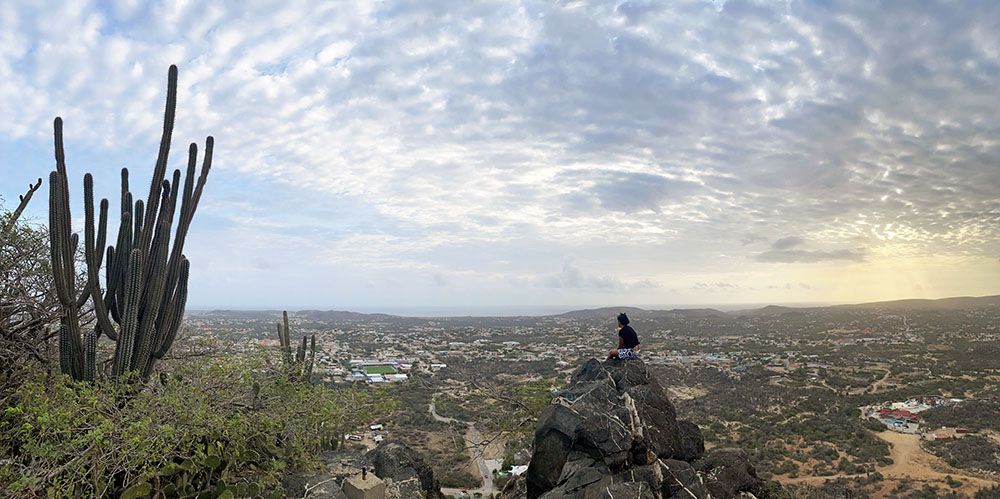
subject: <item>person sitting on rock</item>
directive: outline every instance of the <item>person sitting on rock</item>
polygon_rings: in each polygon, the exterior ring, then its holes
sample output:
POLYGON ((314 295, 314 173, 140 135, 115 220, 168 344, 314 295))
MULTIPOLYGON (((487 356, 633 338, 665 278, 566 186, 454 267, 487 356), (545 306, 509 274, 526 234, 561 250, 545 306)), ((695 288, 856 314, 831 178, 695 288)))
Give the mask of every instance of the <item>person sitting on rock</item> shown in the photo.
POLYGON ((619 339, 618 347, 609 351, 607 359, 634 359, 638 358, 637 352, 640 343, 636 332, 629 324, 630 320, 624 312, 617 315, 617 320, 619 327, 618 333, 619 339))

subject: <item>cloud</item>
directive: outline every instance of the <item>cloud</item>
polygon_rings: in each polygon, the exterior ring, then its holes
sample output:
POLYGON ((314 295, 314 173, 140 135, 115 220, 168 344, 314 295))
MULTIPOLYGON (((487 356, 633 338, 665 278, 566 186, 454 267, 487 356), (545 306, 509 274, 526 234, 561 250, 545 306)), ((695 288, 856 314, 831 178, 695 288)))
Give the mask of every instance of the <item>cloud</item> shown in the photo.
POLYGON ((767 239, 765 236, 757 234, 751 233, 747 233, 740 241, 741 246, 747 246, 754 243, 759 242, 766 241, 767 239))
MULTIPOLYGON (((1000 125, 1000 102, 994 96, 1000 77, 995 29, 1000 13, 992 2, 922 4, 854 2, 550 2, 541 0, 464 2, 355 1, 312 3, 100 2, 83 0, 66 9, 58 2, 8 2, 0 6, 0 108, 16 110, 0 122, 0 193, 12 200, 10 189, 51 169, 51 119, 64 116, 72 171, 92 166, 102 187, 113 194, 114 169, 124 164, 146 172, 159 136, 165 67, 180 64, 179 106, 172 167, 183 163, 182 144, 211 133, 217 138, 216 167, 204 202, 230 196, 263 209, 249 216, 233 202, 200 211, 196 224, 251 232, 255 250, 264 261, 282 261, 289 235, 330 264, 415 268, 414 282, 427 282, 428 271, 450 276, 470 268, 534 278, 574 253, 601 268, 615 268, 624 255, 639 275, 742 271, 747 246, 771 239, 777 245, 753 257, 760 262, 854 262, 889 255, 996 255, 1000 147, 992 139, 1000 125), (786 234, 805 234, 810 246, 786 234)), ((577 279, 589 289, 626 289, 637 282, 584 274, 577 279)), ((238 252, 245 248, 223 240, 208 250, 238 252)))
POLYGON ((433 282, 436 286, 447 286, 451 284, 451 280, 445 275, 439 272, 436 272, 432 274, 431 278, 433 282))
POLYGON ((771 246, 773 250, 786 250, 803 244, 806 242, 801 237, 791 236, 778 239, 773 242, 771 246))
POLYGON ((741 288, 738 285, 727 282, 717 281, 719 282, 696 282, 692 287, 692 289, 701 291, 716 292, 734 290, 741 288))
POLYGON ((573 171, 562 174, 558 180, 560 184, 571 186, 575 189, 566 197, 576 200, 578 206, 593 205, 612 212, 633 213, 645 211, 660 213, 662 205, 666 203, 678 203, 696 191, 699 187, 697 183, 662 175, 632 172, 596 171, 573 171))
POLYGON ((549 275, 541 279, 541 284, 547 288, 617 290, 630 289, 652 289, 661 287, 658 283, 646 278, 630 281, 625 281, 613 276, 591 274, 583 271, 571 261, 563 262, 560 272, 549 275))
POLYGON ((797 249, 775 250, 773 249, 757 254, 754 259, 759 262, 772 263, 811 263, 829 261, 840 261, 861 262, 865 260, 866 255, 866 251, 862 249, 845 249, 825 251, 819 250, 807 250, 797 249))

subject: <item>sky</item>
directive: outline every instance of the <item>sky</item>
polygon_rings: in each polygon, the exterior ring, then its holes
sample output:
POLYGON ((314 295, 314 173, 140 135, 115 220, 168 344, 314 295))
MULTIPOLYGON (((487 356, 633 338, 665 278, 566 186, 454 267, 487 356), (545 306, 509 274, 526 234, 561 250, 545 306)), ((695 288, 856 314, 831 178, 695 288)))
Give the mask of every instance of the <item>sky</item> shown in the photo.
MULTIPOLYGON (((215 164, 185 250, 192 264, 190 308, 320 308, 388 311, 424 307, 530 308, 668 304, 831 303, 1000 293, 1000 2, 650 1, 200 1, 18 1, 0 2, 0 193, 8 210, 29 182, 53 169, 52 118, 64 118, 75 217, 82 213, 82 176, 92 171, 98 194, 117 200, 118 169, 129 166, 136 186, 149 179, 158 146, 168 65, 180 66, 179 102, 170 167, 184 167, 185 144, 216 137, 215 164)), ((30 220, 45 221, 45 187, 27 211, 30 220)))

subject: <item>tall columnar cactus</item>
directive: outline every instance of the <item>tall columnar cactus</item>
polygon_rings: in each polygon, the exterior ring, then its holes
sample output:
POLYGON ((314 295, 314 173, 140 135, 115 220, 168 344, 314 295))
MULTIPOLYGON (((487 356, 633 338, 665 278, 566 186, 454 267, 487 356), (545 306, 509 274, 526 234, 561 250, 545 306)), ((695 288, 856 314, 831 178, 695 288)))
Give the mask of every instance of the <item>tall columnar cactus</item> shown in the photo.
POLYGON ((311 378, 315 361, 316 353, 316 336, 312 335, 309 337, 303 336, 294 356, 292 356, 288 315, 287 311, 283 311, 283 321, 277 324, 278 335, 283 354, 285 364, 294 378, 309 381, 311 378))
POLYGON ((156 360, 162 358, 170 348, 181 323, 187 298, 189 263, 183 254, 184 244, 211 167, 215 139, 207 137, 201 171, 196 175, 198 155, 196 143, 190 144, 183 190, 180 189, 181 171, 175 170, 170 181, 165 179, 176 109, 177 67, 171 66, 168 73, 168 87, 162 136, 147 200, 133 200, 127 168, 121 171, 120 223, 115 245, 105 248, 109 203, 101 199, 96 227, 94 213, 93 178, 89 173, 84 176, 84 258, 86 265, 86 284, 78 286, 75 265, 79 237, 71 231, 71 217, 61 118, 56 118, 54 124, 56 171, 50 173, 50 200, 49 229, 53 275, 57 292, 64 311, 59 341, 61 370, 79 380, 93 380, 96 369, 96 343, 102 333, 116 343, 111 376, 120 377, 135 372, 143 379, 148 377, 156 360), (81 341, 80 312, 90 299, 97 325, 81 341), (100 274, 103 263, 106 289, 102 289, 100 274), (179 199, 181 209, 174 220, 179 199))

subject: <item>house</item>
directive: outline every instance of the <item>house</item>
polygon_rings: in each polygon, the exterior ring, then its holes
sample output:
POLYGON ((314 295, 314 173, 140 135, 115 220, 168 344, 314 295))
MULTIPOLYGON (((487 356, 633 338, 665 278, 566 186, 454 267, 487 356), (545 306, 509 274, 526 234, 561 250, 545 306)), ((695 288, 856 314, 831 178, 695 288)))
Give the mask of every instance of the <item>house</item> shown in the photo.
POLYGON ((918 423, 920 419, 919 415, 904 409, 886 409, 884 408, 877 411, 879 419, 897 421, 904 423, 918 423))

